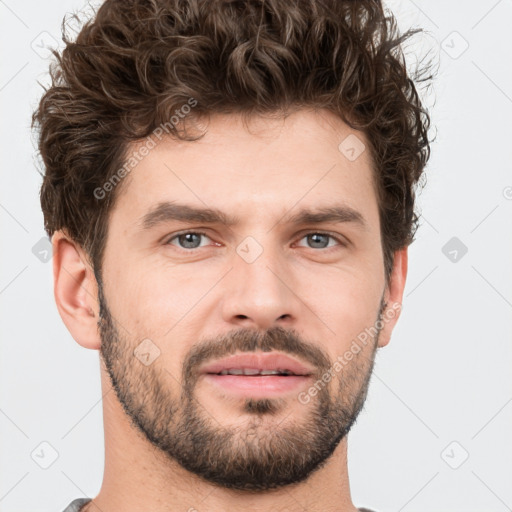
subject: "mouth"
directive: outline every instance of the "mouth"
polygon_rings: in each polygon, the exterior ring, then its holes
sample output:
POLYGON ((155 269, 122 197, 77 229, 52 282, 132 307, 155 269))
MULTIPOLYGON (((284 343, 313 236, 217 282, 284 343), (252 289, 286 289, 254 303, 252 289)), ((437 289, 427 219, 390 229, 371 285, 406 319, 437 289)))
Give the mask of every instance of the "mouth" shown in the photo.
POLYGON ((227 393, 245 397, 260 398, 267 398, 273 396, 296 391, 299 386, 304 386, 313 374, 313 370, 299 361, 284 354, 274 353, 254 353, 250 354, 239 354, 210 364, 203 368, 201 372, 205 378, 206 382, 210 384, 215 388, 222 391, 223 395, 227 393))
MULTIPOLYGON (((234 368, 232 369, 225 369, 217 373, 209 372, 206 374, 211 375, 234 375, 241 376, 241 375, 250 377, 274 375, 275 376, 298 376, 290 370, 285 369, 269 370, 260 369, 252 368, 234 368)), ((301 375, 302 376, 308 376, 306 375, 301 375)))
POLYGON ((199 371, 204 374, 217 375, 232 375, 249 377, 268 376, 309 376, 313 373, 313 369, 296 359, 285 354, 273 352, 269 353, 253 353, 237 354, 214 362, 206 365, 199 371))

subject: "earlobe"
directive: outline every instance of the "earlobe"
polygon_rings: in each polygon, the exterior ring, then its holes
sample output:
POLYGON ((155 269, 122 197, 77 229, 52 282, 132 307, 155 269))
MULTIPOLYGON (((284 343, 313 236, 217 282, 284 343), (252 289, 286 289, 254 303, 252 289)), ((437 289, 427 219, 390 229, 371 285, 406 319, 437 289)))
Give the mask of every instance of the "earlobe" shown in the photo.
POLYGON ((99 350, 101 342, 97 326, 99 308, 97 300, 97 285, 94 273, 82 248, 61 231, 56 231, 52 238, 53 256, 54 295, 58 311, 64 323, 74 339, 83 347, 99 350))
POLYGON ((387 304, 386 308, 381 314, 382 329, 379 334, 378 347, 381 348, 387 345, 390 341, 392 332, 399 318, 402 307, 403 294, 407 275, 408 263, 408 247, 405 247, 400 250, 395 252, 392 273, 386 290, 384 299, 387 304))

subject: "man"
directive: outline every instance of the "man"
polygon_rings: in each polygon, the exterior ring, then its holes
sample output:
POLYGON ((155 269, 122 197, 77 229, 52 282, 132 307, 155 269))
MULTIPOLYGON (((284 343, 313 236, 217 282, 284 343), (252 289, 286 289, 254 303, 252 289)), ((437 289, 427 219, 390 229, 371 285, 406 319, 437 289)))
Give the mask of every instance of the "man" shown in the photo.
POLYGON ((107 0, 74 41, 68 41, 34 118, 46 171, 40 195, 46 227, 53 244, 55 300, 65 325, 80 346, 100 351, 105 435, 104 481, 96 498, 75 499, 65 511, 307 511, 346 512, 358 510, 352 502, 347 471, 347 435, 364 404, 377 348, 386 346, 398 319, 407 272, 407 249, 415 233, 414 189, 429 158, 428 118, 404 65, 401 43, 415 31, 399 36, 393 17, 377 1, 185 0, 107 0))

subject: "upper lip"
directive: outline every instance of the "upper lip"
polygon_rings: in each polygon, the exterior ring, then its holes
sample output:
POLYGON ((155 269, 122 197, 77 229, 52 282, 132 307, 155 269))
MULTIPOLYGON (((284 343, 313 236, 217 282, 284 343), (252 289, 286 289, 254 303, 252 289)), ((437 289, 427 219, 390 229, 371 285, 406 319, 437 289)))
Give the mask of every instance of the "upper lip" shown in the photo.
POLYGON ((217 374, 224 370, 235 369, 281 370, 287 370, 296 375, 307 376, 313 373, 312 369, 302 363, 291 357, 280 353, 253 353, 249 354, 240 354, 231 356, 205 365, 200 371, 203 374, 217 374))

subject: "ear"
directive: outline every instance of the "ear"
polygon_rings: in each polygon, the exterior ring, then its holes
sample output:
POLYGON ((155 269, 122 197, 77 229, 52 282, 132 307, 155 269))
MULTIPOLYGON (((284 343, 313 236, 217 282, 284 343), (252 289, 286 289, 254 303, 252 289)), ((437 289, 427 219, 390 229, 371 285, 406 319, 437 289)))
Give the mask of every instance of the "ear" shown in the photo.
POLYGON ((392 272, 384 295, 384 299, 387 304, 387 306, 382 313, 381 318, 383 325, 382 329, 379 334, 378 347, 381 348, 387 345, 390 341, 392 332, 399 318, 402 307, 402 300, 406 280, 408 264, 408 246, 400 250, 395 252, 392 272))
POLYGON ((99 316, 98 289, 94 273, 82 248, 74 242, 62 231, 56 231, 52 237, 53 257, 54 295, 59 314, 73 338, 82 346, 86 348, 100 350, 101 340, 97 325, 99 316))

